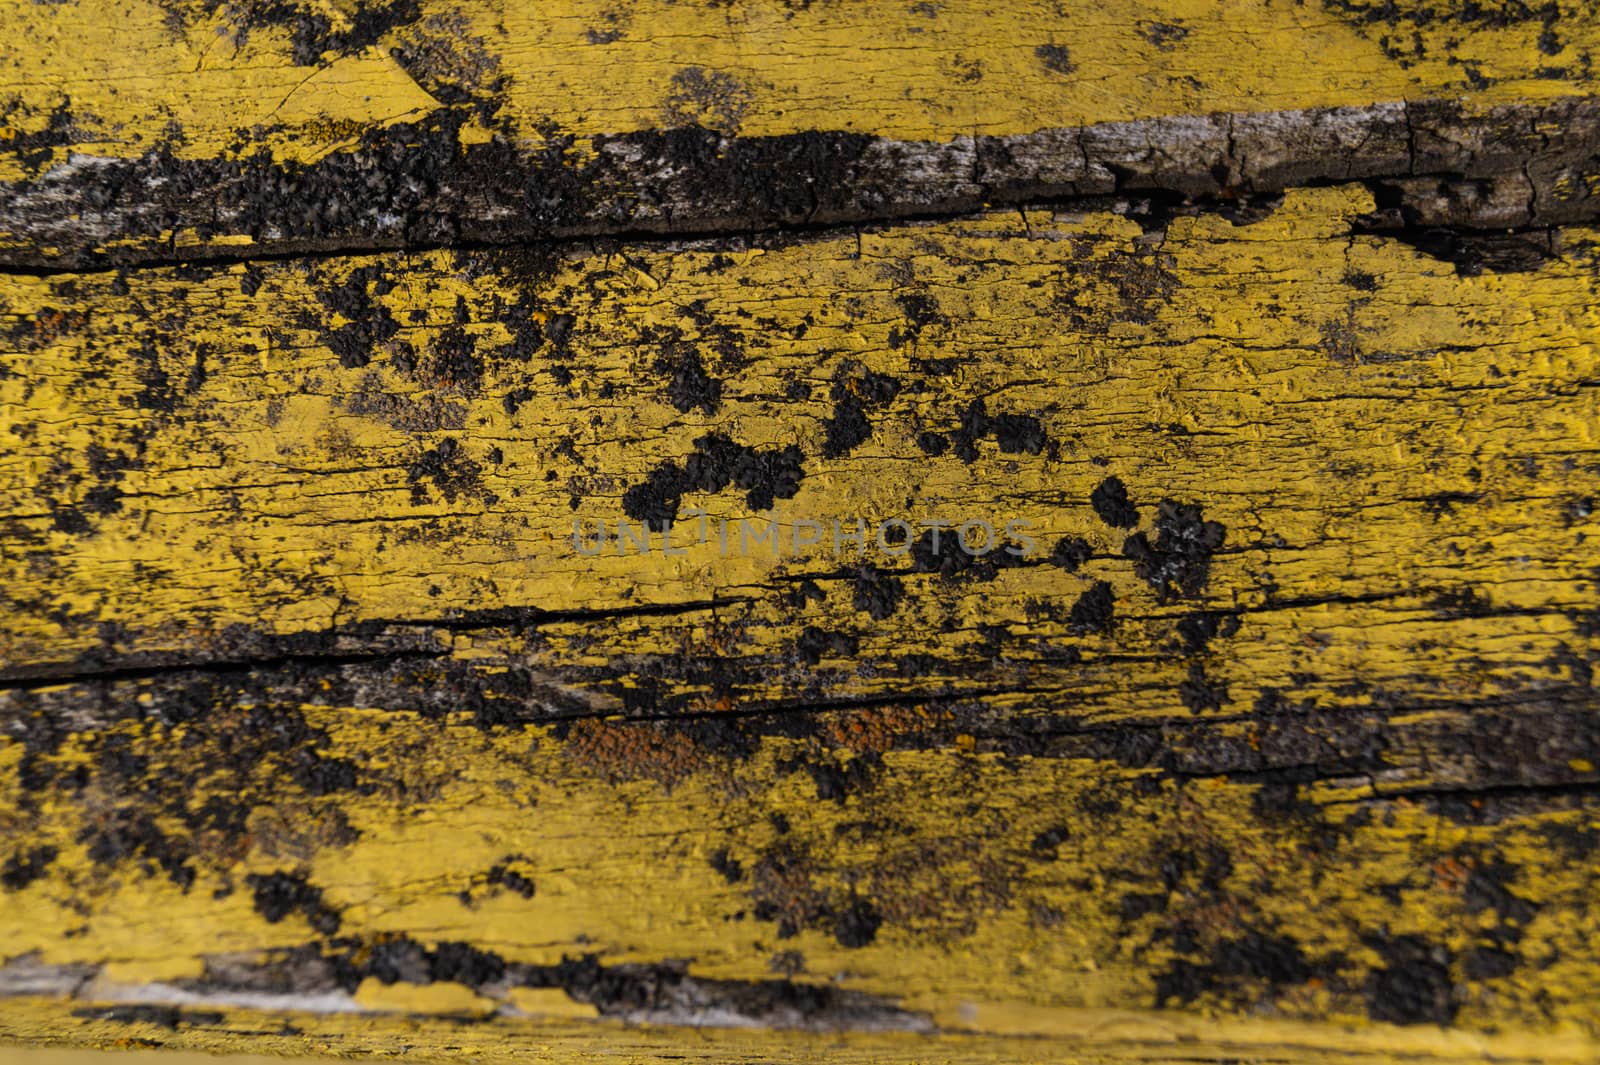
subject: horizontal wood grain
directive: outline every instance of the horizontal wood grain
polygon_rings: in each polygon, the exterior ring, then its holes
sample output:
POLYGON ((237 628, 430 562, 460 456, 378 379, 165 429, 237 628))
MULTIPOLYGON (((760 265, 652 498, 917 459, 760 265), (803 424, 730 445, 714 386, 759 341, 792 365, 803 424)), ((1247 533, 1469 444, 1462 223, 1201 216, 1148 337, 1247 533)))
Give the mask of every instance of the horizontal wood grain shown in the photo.
MULTIPOLYGON (((1594 585, 1595 235, 1578 227, 1456 260, 1355 228, 1374 205, 1365 187, 1298 190, 1256 219, 1028 211, 784 239, 573 246, 546 254, 450 251, 6 279, 4 593, 6 970, 13 993, 290 1009, 500 1014, 569 1010, 606 1022, 1047 1035, 1122 1010, 1278 1019, 1331 1048, 1347 1024, 1447 1026, 1460 1033, 1593 1033, 1594 585), (1025 518, 1036 550, 1010 566, 945 548, 835 558, 832 544, 742 554, 695 542, 693 508, 716 520, 1025 518), (571 522, 664 520, 676 507, 678 552, 577 551, 571 522)), ((1441 1035, 1428 1054, 1478 1053, 1441 1035)))

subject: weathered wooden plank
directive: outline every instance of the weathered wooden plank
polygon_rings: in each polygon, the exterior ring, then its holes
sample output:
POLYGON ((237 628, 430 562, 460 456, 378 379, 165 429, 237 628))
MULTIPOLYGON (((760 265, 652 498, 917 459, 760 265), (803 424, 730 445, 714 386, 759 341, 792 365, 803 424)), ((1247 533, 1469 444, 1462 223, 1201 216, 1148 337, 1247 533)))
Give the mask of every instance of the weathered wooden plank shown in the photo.
POLYGON ((1297 184, 1370 178, 1381 193, 1379 225, 1544 226, 1594 220, 1600 151, 1592 57, 1600 32, 1593 0, 1499 4, 1195 2, 850 4, 573 0, 535 6, 429 0, 374 0, 351 7, 304 3, 225 5, 197 0, 45 4, 7 0, 0 15, 15 31, 0 57, 0 263, 41 267, 314 250, 347 250, 627 232, 693 233, 910 216, 1036 199, 1155 191, 1228 201, 1297 184))
MULTIPOLYGON (((797 238, 392 254, 4 279, 1 589, 5 981, 13 992, 226 1008, 212 1023, 175 1026, 198 1046, 265 1023, 234 1007, 497 1014, 483 1029, 316 1018, 312 1050, 491 1047, 525 1032, 518 1012, 598 1015, 536 1031, 619 1040, 615 1022, 735 1024, 843 1032, 840 1054, 1038 1057, 1171 1055, 1172 1038, 1250 1060, 1592 1056, 1597 1027, 1594 853, 1596 414, 1595 232, 1577 227, 1420 247, 1358 230, 1377 205, 1364 186, 1303 190, 1252 214, 1032 210, 797 238), (836 557, 833 544, 742 553, 695 541, 694 506, 710 519, 1028 521, 1034 550, 1007 566, 925 540, 836 557), (571 524, 675 515, 678 554, 577 550, 571 524), (1117 1016, 1161 1036, 1104 1034, 1117 1016)), ((813 1053, 768 1034, 719 1036, 693 1052, 711 1060, 813 1053)), ((2 1030, 33 1039, 59 1006, 37 1002, 2 1030)), ((639 1056, 700 1044, 641 1034, 639 1056)))

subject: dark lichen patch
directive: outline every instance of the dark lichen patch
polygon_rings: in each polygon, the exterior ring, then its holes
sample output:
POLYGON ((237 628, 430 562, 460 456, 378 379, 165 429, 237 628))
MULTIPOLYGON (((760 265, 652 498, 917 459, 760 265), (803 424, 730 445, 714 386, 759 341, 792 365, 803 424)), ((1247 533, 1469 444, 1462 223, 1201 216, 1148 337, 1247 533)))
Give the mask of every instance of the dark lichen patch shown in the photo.
POLYGON ((1068 621, 1071 631, 1080 634, 1110 631, 1114 623, 1115 605, 1112 587, 1107 581, 1097 581, 1093 586, 1081 594, 1072 606, 1068 621))
POLYGON ((1517 878, 1520 871, 1499 856, 1484 858, 1473 855, 1467 857, 1470 869, 1462 889, 1462 898, 1468 912, 1478 916, 1489 910, 1497 919, 1495 933, 1501 940, 1513 942, 1520 940, 1526 927, 1536 915, 1540 906, 1512 892, 1510 888, 1517 878))
POLYGON ((499 888, 510 891, 526 899, 535 897, 537 887, 531 876, 519 870, 515 867, 520 860, 519 856, 511 856, 491 867, 485 875, 485 884, 491 888, 499 888))
POLYGON ((924 330, 936 325, 948 325, 949 321, 932 295, 922 291, 907 291, 896 294, 895 299, 904 317, 903 327, 895 327, 890 330, 887 340, 891 349, 898 349, 920 337, 924 330))
POLYGON ((808 625, 803 630, 796 642, 796 653, 800 660, 811 666, 819 664, 823 657, 851 658, 858 652, 859 640, 851 634, 826 630, 808 625))
POLYGON ((884 408, 900 393, 901 383, 898 379, 871 371, 854 363, 847 363, 836 372, 830 395, 835 405, 833 415, 824 421, 823 456, 830 459, 844 456, 869 438, 872 430, 866 412, 884 408))
POLYGON ((0 142, 0 157, 13 156, 28 172, 39 172, 56 160, 58 149, 74 143, 79 135, 71 98, 63 95, 58 103, 48 110, 31 107, 20 94, 11 96, 0 110, 0 129, 6 129, 9 135, 0 142), (38 120, 42 115, 44 121, 41 125, 38 120))
MULTIPOLYGON (((1102 335, 1121 324, 1152 325, 1171 304, 1172 295, 1180 289, 1172 255, 1138 244, 1130 248, 1117 250, 1101 258, 1091 258, 1064 272, 1054 300, 1062 325, 1085 335, 1102 335)), ((1155 230, 1164 229, 1176 212, 1171 200, 1152 194, 1142 200, 1128 213, 1131 219, 1155 230)), ((1253 211, 1253 205, 1243 202, 1226 206, 1225 215, 1236 207, 1253 211)))
POLYGON ((477 349, 477 338, 457 324, 445 328, 434 339, 416 368, 422 381, 432 387, 473 394, 481 388, 485 372, 485 364, 477 349))
POLYGON ((1224 544, 1226 528, 1218 522, 1205 520, 1202 509, 1198 504, 1182 504, 1164 498, 1157 507, 1154 543, 1143 531, 1128 537, 1123 544, 1123 555, 1133 561, 1136 573, 1156 590, 1161 601, 1198 596, 1205 588, 1212 558, 1224 544))
POLYGON ((0 886, 11 891, 19 891, 44 876, 49 866, 58 857, 58 850, 50 845, 19 849, 13 853, 0 868, 0 886))
POLYGON ((1198 714, 1207 711, 1219 710, 1228 699, 1228 690, 1226 685, 1208 676, 1203 666, 1198 662, 1190 664, 1187 678, 1179 684, 1179 695, 1183 705, 1193 713, 1198 714))
POLYGON ((853 602, 854 609, 869 614, 874 620, 883 620, 893 615, 904 595, 904 585, 899 578, 871 564, 866 564, 857 569, 855 575, 853 602))
POLYGON ((991 580, 1003 569, 1026 564, 1025 554, 1019 545, 1000 539, 992 527, 982 533, 983 539, 976 538, 964 544, 965 527, 929 528, 911 547, 912 571, 920 573, 933 573, 945 578, 960 576, 982 580, 991 580))
POLYGON ((658 465, 643 481, 628 488, 621 499, 625 515, 646 524, 660 532, 676 519, 683 495, 691 492, 717 492, 731 486, 746 493, 746 502, 755 511, 769 510, 777 499, 794 498, 804 475, 802 451, 795 444, 773 449, 749 448, 720 434, 714 433, 695 439, 693 451, 681 464, 671 460, 658 465))
POLYGON ((829 891, 814 881, 814 858, 794 840, 781 839, 760 855, 750 870, 751 894, 757 920, 775 922, 779 939, 791 938, 804 929, 811 928, 831 933, 842 946, 857 949, 872 944, 885 921, 885 915, 875 900, 853 888, 829 891))
POLYGON ((1092 507, 1101 520, 1112 527, 1123 528, 1134 528, 1139 522, 1138 508, 1131 501, 1126 486, 1120 478, 1113 475, 1106 478, 1091 492, 1090 501, 1092 507))
POLYGON ((1187 1006, 1208 995, 1230 1000, 1255 998, 1264 993, 1278 992, 1309 981, 1316 974, 1299 944, 1286 936, 1247 930, 1243 936, 1221 940, 1205 952, 1203 960, 1177 959, 1157 976, 1154 1005, 1159 1008, 1174 1005, 1187 1006))
POLYGON ((1462 586, 1438 591, 1428 596, 1427 604, 1438 617, 1445 619, 1476 618, 1490 616, 1494 610, 1492 599, 1484 589, 1468 586, 1462 586))
POLYGON ((253 30, 270 27, 289 30, 292 62, 300 66, 316 66, 325 54, 353 55, 377 43, 397 27, 417 20, 421 11, 417 0, 362 0, 335 13, 316 4, 289 0, 271 0, 237 5, 212 2, 196 5, 180 4, 173 0, 162 0, 176 25, 197 24, 220 14, 236 48, 245 46, 253 30))
POLYGON ((1053 547, 1049 556, 1050 563, 1068 572, 1074 572, 1087 562, 1093 555, 1093 548, 1082 537, 1062 537, 1053 547))
POLYGON ((1376 1021, 1399 1024, 1451 1024, 1459 1009, 1450 968, 1452 959, 1449 951, 1418 936, 1383 937, 1372 944, 1382 957, 1383 965, 1369 974, 1363 990, 1369 1016, 1376 1021))
POLYGON ((1476 0, 1452 0, 1436 4, 1398 4, 1388 0, 1323 0, 1322 8, 1370 35, 1376 32, 1378 44, 1386 56, 1397 61, 1404 69, 1430 56, 1424 34, 1442 31, 1448 34, 1443 43, 1444 60, 1456 65, 1463 61, 1454 51, 1475 32, 1504 29, 1534 23, 1543 24, 1538 47, 1547 54, 1545 42, 1554 36, 1554 27, 1561 19, 1561 5, 1554 2, 1531 3, 1519 0, 1503 3, 1481 3, 1476 0))
POLYGON ((970 463, 978 458, 977 441, 992 435, 1000 451, 1009 454, 1027 453, 1036 455, 1042 452, 1049 441, 1041 422, 1031 415, 1009 413, 991 416, 983 400, 974 400, 964 411, 959 425, 949 436, 953 453, 965 462, 970 463))
POLYGON ((1070 829, 1061 825, 1055 825, 1041 831, 1032 838, 1029 849, 1033 857, 1043 860, 1056 860, 1059 856, 1059 847, 1071 837, 1070 829))
POLYGON ((32 492, 50 512, 51 527, 57 531, 75 535, 94 534, 100 519, 123 510, 123 493, 121 486, 126 470, 142 468, 145 430, 137 429, 130 433, 134 454, 111 449, 98 443, 87 445, 80 462, 70 452, 61 452, 51 456, 45 469, 33 482, 32 492))
POLYGON ((738 78, 724 71, 713 71, 697 65, 678 70, 671 79, 671 89, 663 103, 662 116, 664 125, 669 128, 698 127, 726 134, 735 134, 754 101, 754 94, 738 78))
POLYGON ((1473 981, 1488 981, 1504 979, 1516 971, 1522 963, 1517 954, 1500 948, 1479 946, 1472 949, 1462 959, 1462 972, 1466 979, 1473 981))
POLYGON ((1150 20, 1142 20, 1136 23, 1136 27, 1141 37, 1160 51, 1171 52, 1188 37, 1189 32, 1179 19, 1169 22, 1150 20))
POLYGON ((854 896, 837 917, 834 928, 835 938, 842 946, 853 949, 867 946, 875 940, 877 933, 884 920, 868 899, 854 896))
POLYGON ((1177 624, 1176 631, 1183 651, 1192 654, 1205 651, 1212 639, 1230 637, 1236 634, 1240 628, 1241 620, 1238 614, 1209 611, 1199 611, 1182 617, 1177 624))
POLYGON ((631 21, 631 13, 625 10, 611 9, 601 14, 598 24, 588 27, 585 31, 585 40, 591 45, 602 45, 614 43, 623 38, 631 21))
POLYGON ((192 853, 185 841, 171 837, 159 828, 149 814, 138 810, 120 809, 83 828, 78 841, 87 844, 87 857, 94 863, 108 865, 127 859, 135 859, 147 875, 153 875, 158 868, 185 892, 193 884, 196 874, 192 853))
POLYGON ((339 914, 324 903, 321 889, 309 884, 302 875, 279 872, 269 874, 252 874, 246 877, 246 883, 253 891, 253 907, 268 923, 275 924, 296 913, 304 916, 314 929, 327 936, 336 933, 341 923, 339 914))
POLYGON ((429 502, 425 482, 430 482, 447 504, 454 504, 458 498, 475 497, 490 505, 497 501, 496 497, 482 488, 482 466, 468 457, 453 437, 445 437, 433 448, 425 451, 410 464, 407 473, 412 502, 418 506, 429 502))
POLYGON ((1053 43, 1046 43, 1037 46, 1034 51, 1035 57, 1044 68, 1052 73, 1064 75, 1072 73, 1075 69, 1070 57, 1069 49, 1064 45, 1053 43))
POLYGON ((714 414, 720 406, 724 383, 708 374, 699 352, 691 347, 685 346, 671 357, 658 361, 656 369, 670 375, 667 393, 670 404, 681 413, 687 413, 698 408, 705 414, 714 414))
MULTIPOLYGON (((405 935, 385 935, 367 939, 343 938, 322 946, 310 945, 267 953, 265 964, 245 966, 209 964, 202 987, 232 991, 272 991, 280 988, 291 972, 297 982, 354 991, 368 978, 387 984, 455 983, 495 997, 512 988, 560 988, 575 1001, 594 1006, 601 1015, 645 1022, 682 1023, 685 1017, 703 1017, 710 1009, 768 1028, 846 1029, 868 1027, 926 1028, 926 1022, 875 997, 824 985, 797 984, 787 979, 747 981, 696 978, 685 962, 605 965, 594 955, 568 956, 553 964, 529 964, 509 960, 495 952, 459 940, 427 944, 405 935)), ((833 931, 848 924, 847 939, 869 939, 875 915, 869 902, 856 912, 843 897, 835 907, 822 906, 812 917, 815 926, 833 931)))
POLYGON ((735 884, 745 879, 745 871, 741 862, 731 856, 727 848, 717 848, 708 857, 708 861, 712 868, 729 884, 735 884))
POLYGON ((387 308, 375 301, 394 287, 378 265, 356 268, 340 283, 314 287, 318 299, 328 311, 345 321, 336 327, 329 323, 319 332, 320 339, 338 358, 341 365, 347 368, 359 368, 367 365, 382 346, 394 338, 401 328, 387 308))
POLYGON ((826 756, 816 755, 783 761, 777 766, 779 773, 786 774, 802 771, 810 775, 815 785, 817 798, 822 801, 843 803, 853 795, 871 788, 875 783, 882 764, 881 757, 874 751, 864 751, 840 763, 826 756))
POLYGON ((389 391, 384 387, 379 371, 369 370, 352 390, 339 399, 340 407, 349 413, 380 420, 398 429, 417 434, 445 431, 459 431, 466 427, 467 407, 465 399, 432 393, 408 395, 389 391))

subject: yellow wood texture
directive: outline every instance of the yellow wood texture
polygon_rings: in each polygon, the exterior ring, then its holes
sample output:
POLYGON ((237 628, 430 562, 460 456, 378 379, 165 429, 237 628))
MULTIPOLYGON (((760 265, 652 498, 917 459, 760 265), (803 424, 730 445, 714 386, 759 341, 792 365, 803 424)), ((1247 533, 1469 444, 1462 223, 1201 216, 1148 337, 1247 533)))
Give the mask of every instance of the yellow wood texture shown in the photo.
MULTIPOLYGON (((699 991, 619 999, 554 969, 567 959, 689 987, 831 987, 839 1027, 1073 1037, 1119 1011, 1223 1045, 1476 1055, 1481 1037, 1545 1060, 1593 1053, 1596 1028, 1593 720, 1596 350, 1594 233, 1558 231, 1535 267, 1469 275, 1398 240, 1352 233, 1371 196, 1359 187, 1293 192, 1265 218, 1177 217, 1153 232, 1118 214, 1028 211, 797 240, 574 248, 563 254, 444 252, 4 280, 5 554, 6 771, 0 818, 13 851, 0 935, 14 972, 79 973, 82 998, 251 1002, 300 949, 320 959, 319 1002, 412 1013, 567 1012, 692 1023, 699 991), (571 522, 625 518, 629 490, 696 451, 711 431, 769 458, 792 442, 804 458, 769 517, 1029 520, 1039 547, 1023 566, 938 570, 874 547, 865 561, 820 548, 725 555, 678 524, 680 554, 576 551, 571 522), (830 427, 864 401, 869 435, 829 459, 830 427), (1131 528, 1092 498, 1115 476, 1135 508, 1131 528), (1141 564, 1128 538, 1191 545, 1141 564), (884 617, 869 593, 887 574, 902 592, 884 617), (1074 537, 1088 545, 1080 565, 1043 557, 1074 537), (1076 612, 1103 585, 1111 617, 1076 612), (964 439, 961 424, 981 398, 988 422, 964 439), (517 353, 526 323, 541 323, 537 350, 517 353)), ((747 483, 681 493, 713 519, 752 517, 747 483)), ((733 1019, 781 1026, 771 1001, 733 1019)))
POLYGON ((14 102, 9 137, 47 131, 53 112, 70 116, 77 150, 123 158, 165 143, 181 157, 210 157, 239 150, 241 133, 260 128, 282 157, 308 160, 341 148, 362 128, 421 117, 465 94, 491 98, 496 109, 478 133, 535 138, 557 132, 586 137, 693 123, 755 136, 842 128, 901 140, 947 140, 959 134, 1015 134, 1050 127, 1165 116, 1369 104, 1393 100, 1466 97, 1482 106, 1593 92, 1590 56, 1600 40, 1592 2, 1455 4, 1279 3, 1263 0, 1120 2, 873 4, 564 0, 559 4, 505 5, 477 2, 239 5, 180 0, 43 5, 7 0, 4 19, 15 31, 0 68, 14 102))
POLYGON ((587 1, 0 2, 0 759, 0 1039, 18 1043, 435 1060, 1585 1062, 1600 1058, 1599 732, 1600 120, 1595 2, 1188 2, 587 1), (968 520, 1000 530, 981 556, 949 532, 968 520))

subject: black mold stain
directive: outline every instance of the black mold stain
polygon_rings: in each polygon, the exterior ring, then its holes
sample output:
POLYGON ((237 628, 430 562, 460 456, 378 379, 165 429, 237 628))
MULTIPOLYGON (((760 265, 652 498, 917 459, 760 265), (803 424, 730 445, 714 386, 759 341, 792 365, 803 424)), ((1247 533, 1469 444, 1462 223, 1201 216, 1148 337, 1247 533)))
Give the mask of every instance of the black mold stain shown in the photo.
POLYGON ((621 503, 625 514, 660 532, 676 519, 683 495, 691 491, 717 492, 731 485, 746 493, 747 504, 755 511, 769 510, 777 499, 794 498, 804 475, 802 451, 792 444, 779 449, 760 450, 741 445, 722 435, 713 433, 694 440, 694 451, 680 464, 671 460, 658 465, 644 481, 625 490, 621 503))
POLYGON ((1156 590, 1161 601, 1196 596, 1203 590, 1208 578, 1211 559, 1224 543, 1226 530, 1219 522, 1204 520, 1202 508, 1196 504, 1182 504, 1164 498, 1158 506, 1155 527, 1156 537, 1153 544, 1143 531, 1127 538, 1123 546, 1123 555, 1133 561, 1136 573, 1156 590))
POLYGON ((1120 478, 1113 475, 1104 479, 1092 492, 1090 498, 1091 506, 1102 521, 1111 526, 1121 528, 1134 528, 1139 522, 1138 510, 1131 501, 1124 483, 1120 478))

